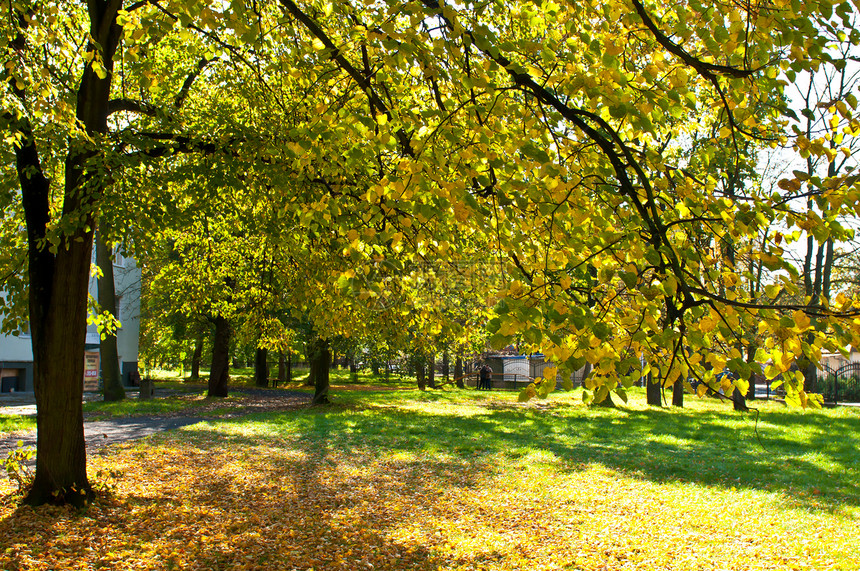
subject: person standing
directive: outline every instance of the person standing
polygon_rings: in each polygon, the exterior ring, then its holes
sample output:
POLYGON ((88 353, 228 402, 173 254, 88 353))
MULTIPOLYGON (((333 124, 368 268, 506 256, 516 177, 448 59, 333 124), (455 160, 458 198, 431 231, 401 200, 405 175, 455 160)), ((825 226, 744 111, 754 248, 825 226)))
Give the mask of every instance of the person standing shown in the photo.
POLYGON ((486 363, 480 368, 479 389, 491 390, 492 378, 492 370, 486 363))

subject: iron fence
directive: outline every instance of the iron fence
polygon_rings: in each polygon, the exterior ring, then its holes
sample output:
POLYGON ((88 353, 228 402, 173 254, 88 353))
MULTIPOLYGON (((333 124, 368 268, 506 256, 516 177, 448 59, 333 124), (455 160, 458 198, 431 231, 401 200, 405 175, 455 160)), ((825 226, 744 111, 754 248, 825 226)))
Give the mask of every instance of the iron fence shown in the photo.
POLYGON ((825 365, 818 377, 816 391, 822 394, 825 401, 835 403, 843 402, 856 403, 860 402, 860 362, 852 362, 835 369, 825 365))

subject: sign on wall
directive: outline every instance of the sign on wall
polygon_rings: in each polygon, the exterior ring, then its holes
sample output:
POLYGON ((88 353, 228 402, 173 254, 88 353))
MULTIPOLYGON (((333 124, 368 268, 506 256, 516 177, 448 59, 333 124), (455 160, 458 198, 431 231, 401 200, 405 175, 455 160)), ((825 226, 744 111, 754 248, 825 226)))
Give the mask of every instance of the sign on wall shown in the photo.
POLYGON ((85 363, 83 385, 83 391, 97 391, 100 365, 100 355, 98 351, 85 351, 85 363))

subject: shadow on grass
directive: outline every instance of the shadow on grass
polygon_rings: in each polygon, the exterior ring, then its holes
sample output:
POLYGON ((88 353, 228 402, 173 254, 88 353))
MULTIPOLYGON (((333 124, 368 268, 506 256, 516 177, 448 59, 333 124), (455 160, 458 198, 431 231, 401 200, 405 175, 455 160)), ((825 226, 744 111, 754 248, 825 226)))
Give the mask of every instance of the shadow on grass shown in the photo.
MULTIPOLYGON (((486 409, 485 413, 472 416, 399 410, 386 407, 363 411, 337 409, 304 411, 295 415, 260 418, 282 432, 343 452, 374 448, 402 454, 417 454, 426 459, 450 455, 460 462, 490 461, 490 456, 500 456, 513 461, 537 450, 550 453, 561 462, 563 470, 574 471, 595 463, 631 476, 658 482, 684 482, 720 488, 731 487, 781 493, 798 507, 838 511, 843 505, 860 506, 860 415, 835 416, 788 411, 763 413, 756 424, 753 414, 665 409, 586 409, 582 407, 565 407, 542 410, 503 407, 486 409)), ((227 436, 241 442, 250 443, 242 437, 227 436)), ((427 401, 442 400, 429 395, 427 401)))
MULTIPOLYGON (((152 493, 127 495, 121 503, 105 500, 89 509, 84 518, 65 511, 68 522, 53 524, 64 533, 29 533, 34 512, 24 507, 0 521, 1 569, 6 557, 23 569, 23 549, 35 554, 68 553, 93 565, 107 563, 109 555, 126 550, 130 568, 134 557, 159 559, 161 567, 245 568, 339 568, 432 569, 453 565, 479 567, 492 553, 474 553, 452 562, 430 527, 420 528, 420 522, 434 522, 440 489, 463 495, 525 458, 527 462, 551 461, 560 472, 575 473, 595 463, 645 481, 689 483, 717 488, 733 487, 782 493, 800 508, 839 511, 841 505, 858 506, 858 440, 860 416, 769 412, 760 418, 757 442, 752 417, 729 412, 610 409, 558 406, 540 409, 479 402, 467 411, 456 405, 433 412, 383 408, 362 409, 335 407, 253 415, 184 429, 180 435, 161 435, 171 447, 170 453, 152 459, 146 443, 122 455, 126 462, 154 475, 152 493), (122 530, 122 539, 104 540, 102 529, 122 530)), ((430 394, 420 400, 445 405, 443 395, 430 394)))

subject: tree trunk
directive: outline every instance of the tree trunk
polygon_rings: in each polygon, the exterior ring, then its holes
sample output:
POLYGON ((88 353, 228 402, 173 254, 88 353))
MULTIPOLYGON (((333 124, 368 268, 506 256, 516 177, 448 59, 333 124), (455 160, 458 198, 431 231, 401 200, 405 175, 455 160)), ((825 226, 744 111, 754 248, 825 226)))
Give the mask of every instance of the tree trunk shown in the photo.
MULTIPOLYGON (((105 401, 122 401, 125 397, 125 392, 120 375, 116 333, 103 335, 100 340, 100 356, 104 398, 105 401)), ((96 254, 97 264, 102 274, 98 281, 98 303, 100 310, 109 312, 112 316, 116 317, 117 313, 114 275, 110 247, 105 243, 102 231, 97 231, 96 236, 96 254)))
POLYGON ((463 369, 463 362, 462 357, 457 356, 455 363, 454 374, 456 386, 461 389, 465 388, 465 385, 463 379, 464 374, 463 369))
POLYGON ((672 406, 677 407, 683 407, 684 403, 684 380, 679 376, 676 380, 673 385, 672 398, 672 406))
POLYGON ((328 339, 318 339, 313 342, 311 350, 311 372, 315 382, 315 392, 312 401, 312 405, 330 404, 328 396, 329 392, 329 373, 331 366, 332 357, 328 339))
POLYGON ((220 315, 215 320, 215 330, 213 336, 213 347, 212 360, 208 388, 208 397, 228 397, 229 364, 230 362, 229 355, 229 351, 231 332, 229 320, 220 315))
POLYGON ((288 351, 287 355, 286 370, 286 382, 288 383, 292 382, 292 352, 288 351))
POLYGON ((752 367, 752 371, 748 380, 749 382, 749 388, 746 397, 749 400, 755 400, 756 382, 757 376, 756 371, 759 367, 755 362, 755 354, 757 347, 751 343, 747 348, 747 363, 752 367))
POLYGON ((417 383, 419 390, 424 391, 426 390, 425 373, 425 365, 422 359, 421 361, 416 363, 416 377, 417 383))
POLYGON ((198 336, 195 342, 195 347, 192 356, 190 381, 199 381, 199 374, 202 357, 203 345, 203 336, 198 336))
POLYGON ((653 377, 649 372, 646 382, 646 401, 648 405, 658 407, 662 406, 661 389, 659 378, 655 379, 653 377))
POLYGON ((446 384, 450 382, 450 356, 447 350, 443 353, 442 368, 442 374, 444 378, 444 383, 446 384))
POLYGON ((350 356, 349 361, 349 368, 350 372, 353 376, 357 375, 357 367, 355 358, 354 354, 350 356))
POLYGON ((746 404, 746 399, 737 388, 734 388, 732 393, 733 409, 737 411, 747 411, 749 410, 746 404))
POLYGON ((86 455, 82 408, 85 332, 91 237, 78 243, 67 238, 68 249, 61 246, 56 256, 56 264, 30 264, 31 285, 30 306, 32 343, 34 359, 34 387, 37 406, 37 451, 35 480, 25 500, 28 504, 61 503, 83 504, 93 494, 86 473, 86 455))
POLYGON ((268 387, 268 383, 269 369, 267 360, 268 358, 268 350, 264 348, 257 348, 255 354, 255 385, 258 387, 268 387))
POLYGON ((310 366, 309 373, 307 378, 303 386, 308 386, 313 387, 316 385, 315 380, 316 375, 316 371, 313 365, 314 358, 313 356, 314 346, 314 342, 309 342, 307 346, 306 359, 310 366))
MULTIPOLYGON (((82 147, 82 142, 72 141, 66 160, 62 211, 63 219, 80 222, 63 233, 54 254, 46 238, 51 222, 51 183, 44 174, 32 127, 27 117, 11 119, 13 130, 21 137, 14 147, 28 237, 29 310, 34 364, 34 388, 37 407, 37 455, 34 482, 25 499, 31 506, 49 502, 82 505, 93 495, 87 476, 82 407, 85 337, 89 277, 98 197, 106 190, 110 181, 98 179, 99 173, 84 169, 96 151, 82 147)), ((108 74, 100 79, 93 66, 85 66, 77 91, 76 116, 89 135, 106 134, 109 98, 114 57, 123 30, 115 22, 120 3, 91 3, 89 7, 90 40, 84 50, 94 53, 100 45, 101 61, 108 74)), ((9 9, 11 25, 26 26, 24 16, 9 9)), ((27 94, 13 82, 11 92, 23 102, 27 94)), ((12 39, 13 47, 24 47, 23 33, 12 39)))
POLYGON ((435 355, 430 355, 428 362, 428 384, 429 388, 433 389, 437 388, 435 381, 435 355))
POLYGON ((274 383, 275 388, 281 384, 284 384, 286 381, 286 358, 283 351, 279 351, 278 366, 278 371, 277 378, 274 383))

